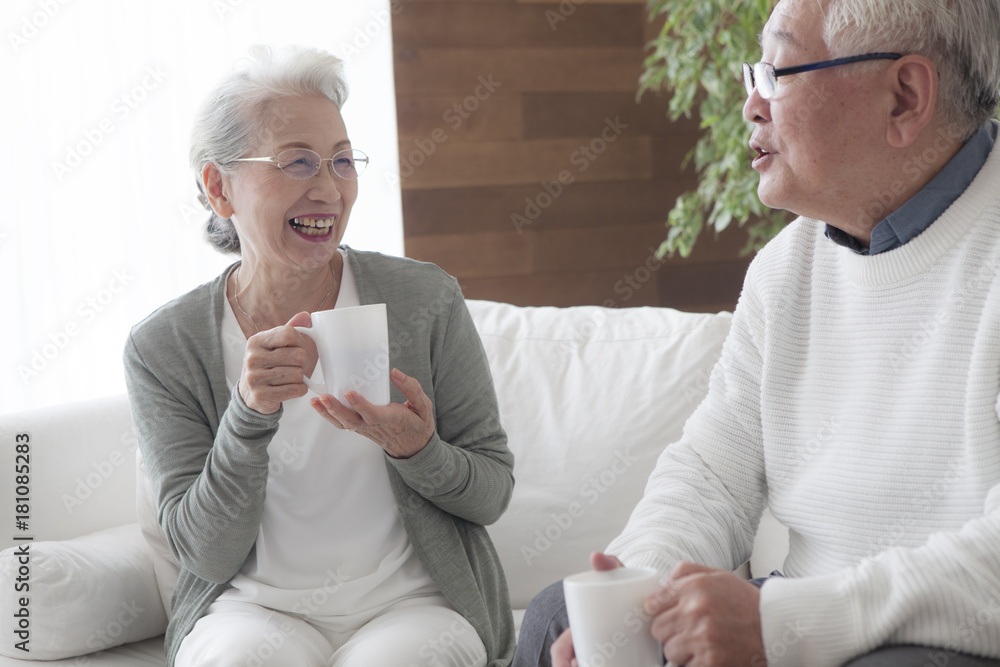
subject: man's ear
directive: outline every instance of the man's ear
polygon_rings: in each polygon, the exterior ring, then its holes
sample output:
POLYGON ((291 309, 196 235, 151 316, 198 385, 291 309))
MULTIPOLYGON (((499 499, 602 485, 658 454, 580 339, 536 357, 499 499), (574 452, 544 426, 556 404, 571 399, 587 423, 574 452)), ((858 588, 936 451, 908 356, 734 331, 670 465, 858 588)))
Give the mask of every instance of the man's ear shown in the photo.
POLYGON ((231 218, 234 213, 233 206, 227 195, 228 185, 228 179, 214 163, 209 162, 204 165, 201 176, 203 189, 215 213, 225 219, 231 218))
POLYGON ((893 98, 893 105, 887 127, 887 140, 893 147, 904 148, 914 144, 924 128, 932 122, 936 108, 939 78, 936 67, 931 60, 923 56, 914 54, 905 56, 895 61, 887 72, 893 98))

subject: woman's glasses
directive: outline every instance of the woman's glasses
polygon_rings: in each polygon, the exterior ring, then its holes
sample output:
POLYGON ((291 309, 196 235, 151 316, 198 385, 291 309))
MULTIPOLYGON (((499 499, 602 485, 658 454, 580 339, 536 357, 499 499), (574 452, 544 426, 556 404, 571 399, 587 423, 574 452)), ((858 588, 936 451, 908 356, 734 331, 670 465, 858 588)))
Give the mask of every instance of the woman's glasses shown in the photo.
POLYGON ((356 180, 368 165, 369 159, 365 153, 356 149, 347 149, 339 152, 330 158, 322 158, 317 152, 307 149, 295 148, 282 151, 275 156, 237 159, 233 162, 250 161, 261 161, 274 163, 287 176, 300 180, 308 179, 316 175, 320 169, 323 161, 330 161, 333 172, 342 179, 356 180))

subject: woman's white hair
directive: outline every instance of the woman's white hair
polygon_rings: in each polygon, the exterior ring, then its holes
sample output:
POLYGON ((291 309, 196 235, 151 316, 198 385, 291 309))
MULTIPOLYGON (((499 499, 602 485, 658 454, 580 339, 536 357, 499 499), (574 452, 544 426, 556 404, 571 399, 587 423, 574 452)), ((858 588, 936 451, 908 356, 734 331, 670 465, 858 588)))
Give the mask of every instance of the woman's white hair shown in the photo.
MULTIPOLYGON (((190 164, 194 168, 201 203, 212 210, 201 185, 201 174, 205 164, 212 162, 224 171, 233 160, 245 156, 246 151, 266 141, 270 133, 281 130, 284 121, 279 105, 273 104, 282 98, 323 95, 340 109, 348 97, 348 88, 344 76, 343 63, 339 58, 319 49, 297 46, 287 46, 274 49, 265 45, 255 45, 234 67, 209 94, 196 114, 189 153, 190 164)), ((206 226, 206 238, 219 250, 226 253, 240 253, 239 239, 231 221, 220 217, 213 210, 206 226)))
POLYGON ((1000 99, 1000 4, 997 0, 831 0, 827 6, 823 33, 824 41, 836 57, 878 52, 925 55, 937 65, 940 79, 937 102, 941 121, 947 129, 962 138, 968 138, 995 113, 1000 99))

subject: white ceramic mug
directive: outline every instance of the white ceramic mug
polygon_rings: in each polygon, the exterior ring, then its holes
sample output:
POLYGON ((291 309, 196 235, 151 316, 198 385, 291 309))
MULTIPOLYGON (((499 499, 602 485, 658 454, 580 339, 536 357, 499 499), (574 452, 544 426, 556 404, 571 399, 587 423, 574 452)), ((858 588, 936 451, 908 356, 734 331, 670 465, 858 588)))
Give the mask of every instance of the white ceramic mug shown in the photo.
POLYGON ((581 667, 663 667, 662 647, 651 635, 651 618, 643 609, 645 599, 657 589, 658 575, 654 569, 618 568, 606 571, 588 571, 569 576, 563 582, 564 591, 576 659, 581 667))
POLYGON ((381 406, 388 405, 390 396, 388 329, 385 303, 339 308, 311 313, 312 327, 294 327, 315 340, 324 381, 320 383, 308 378, 303 381, 317 394, 330 394, 348 406, 345 395, 349 391, 356 391, 373 404, 381 406))

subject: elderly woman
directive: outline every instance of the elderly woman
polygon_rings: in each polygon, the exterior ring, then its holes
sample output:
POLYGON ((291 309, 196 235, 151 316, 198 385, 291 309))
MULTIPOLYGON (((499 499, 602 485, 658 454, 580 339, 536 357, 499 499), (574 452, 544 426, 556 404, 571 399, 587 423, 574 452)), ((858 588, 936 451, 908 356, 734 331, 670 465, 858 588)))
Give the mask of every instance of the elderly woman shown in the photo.
POLYGON ((514 633, 504 576, 484 525, 495 521, 506 508, 513 486, 512 465, 483 348, 455 280, 431 265, 339 246, 358 192, 358 177, 368 159, 352 145, 340 111, 347 95, 340 60, 319 50, 257 48, 213 91, 197 116, 190 156, 204 200, 213 210, 207 235, 218 248, 241 256, 216 279, 163 306, 133 328, 124 353, 130 401, 163 532, 181 567, 165 646, 169 665, 337 665, 362 667, 419 665, 507 665, 513 653, 514 633), (392 403, 380 407, 349 391, 345 404, 330 395, 308 398, 303 378, 310 376, 318 358, 313 340, 292 327, 310 325, 310 312, 372 303, 386 303, 391 354, 392 403))

